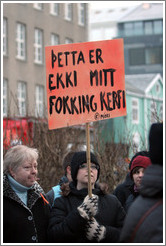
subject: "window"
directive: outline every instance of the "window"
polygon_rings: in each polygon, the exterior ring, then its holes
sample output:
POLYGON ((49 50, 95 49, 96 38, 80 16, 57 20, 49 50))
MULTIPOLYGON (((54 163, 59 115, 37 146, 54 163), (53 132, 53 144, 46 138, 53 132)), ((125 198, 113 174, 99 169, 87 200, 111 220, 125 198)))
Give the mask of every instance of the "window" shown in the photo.
POLYGON ((84 26, 85 24, 85 4, 83 3, 78 3, 78 24, 84 26))
POLYGON ((160 85, 157 81, 156 88, 156 93, 159 94, 160 92, 160 85))
POLYGON ((51 36, 51 45, 58 45, 59 43, 59 35, 52 33, 51 36))
POLYGON ((44 4, 42 3, 36 3, 38 2, 34 3, 34 8, 39 10, 43 10, 44 6, 44 4))
POLYGON ((59 14, 59 4, 57 3, 50 3, 50 13, 53 15, 58 16, 59 14))
POLYGON ((157 107, 156 102, 152 101, 154 102, 151 102, 150 109, 150 120, 151 124, 158 122, 157 121, 157 107))
POLYGON ((73 40, 69 38, 66 38, 65 40, 65 44, 68 44, 73 43, 73 40))
POLYGON ((66 20, 71 21, 73 17, 73 4, 71 3, 65 3, 65 18, 66 20))
POLYGON ((3 55, 7 55, 7 19, 5 18, 3 18, 3 55))
POLYGON ((144 29, 145 35, 149 35, 153 34, 153 22, 151 21, 148 21, 144 22, 144 29))
POLYGON ((21 81, 18 82, 17 95, 18 102, 19 114, 21 116, 25 116, 26 114, 26 83, 21 81))
POLYGON ((142 48, 136 48, 134 49, 130 49, 129 52, 129 61, 130 65, 135 65, 133 66, 137 65, 140 65, 145 64, 145 56, 144 49, 142 48))
POLYGON ((145 64, 162 64, 162 56, 161 49, 163 48, 159 47, 154 47, 152 48, 146 48, 145 51, 145 64))
POLYGON ((143 35, 143 22, 139 21, 138 22, 134 22, 134 35, 137 35, 135 36, 139 35, 143 35))
POLYGON ((162 34, 163 32, 163 21, 161 20, 155 20, 151 21, 138 21, 130 22, 120 23, 118 24, 118 28, 119 36, 132 36, 147 35, 158 34, 162 34))
POLYGON ((35 113, 36 117, 43 117, 44 115, 44 90, 43 86, 37 85, 36 88, 36 104, 35 113))
POLYGON ((124 35, 124 24, 123 23, 119 23, 118 26, 118 35, 119 37, 123 37, 124 35))
POLYGON ((163 60, 162 47, 152 47, 148 48, 140 48, 130 49, 129 52, 129 62, 131 66, 134 65, 141 65, 162 64, 163 62, 163 60))
POLYGON ((4 78, 3 81, 3 117, 7 116, 7 99, 8 99, 7 95, 8 83, 7 79, 4 78))
POLYGON ((124 32, 125 36, 132 36, 134 34, 133 31, 133 23, 124 23, 124 32))
POLYGON ((16 56, 18 59, 25 60, 26 56, 25 49, 26 45, 25 34, 26 30, 25 25, 21 23, 17 23, 16 32, 16 56))
POLYGON ((132 99, 132 123, 134 123, 138 124, 139 122, 139 108, 138 99, 132 99))
POLYGON ((161 20, 155 20, 154 23, 154 34, 162 34, 163 32, 163 28, 162 24, 163 24, 161 20))
POLYGON ((41 30, 37 28, 35 30, 35 41, 34 45, 35 51, 35 63, 42 64, 43 56, 43 34, 42 30, 41 30))

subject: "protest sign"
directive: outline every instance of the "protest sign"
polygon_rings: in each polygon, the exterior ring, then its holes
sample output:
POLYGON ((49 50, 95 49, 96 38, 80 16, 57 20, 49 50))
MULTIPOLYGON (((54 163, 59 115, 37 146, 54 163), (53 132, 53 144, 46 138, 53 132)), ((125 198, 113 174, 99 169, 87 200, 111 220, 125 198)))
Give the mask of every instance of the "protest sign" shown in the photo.
POLYGON ((123 39, 116 39, 114 40, 110 40, 91 42, 68 44, 45 47, 46 67, 47 95, 48 117, 49 129, 53 129, 75 125, 117 117, 126 115, 125 81, 124 62, 124 52, 123 39))

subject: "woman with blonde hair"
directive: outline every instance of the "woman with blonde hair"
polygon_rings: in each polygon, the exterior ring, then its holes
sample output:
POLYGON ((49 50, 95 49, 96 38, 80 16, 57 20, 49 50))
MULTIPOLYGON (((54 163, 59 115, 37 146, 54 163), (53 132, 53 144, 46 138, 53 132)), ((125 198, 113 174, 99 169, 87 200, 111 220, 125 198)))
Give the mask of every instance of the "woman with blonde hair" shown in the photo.
POLYGON ((3 181, 3 243, 42 243, 47 242, 47 237, 46 235, 48 222, 49 212, 49 206, 47 201, 43 190, 36 180, 37 180, 38 166, 37 160, 38 158, 38 153, 37 149, 32 148, 22 145, 18 145, 13 147, 8 150, 4 157, 3 168, 4 172, 3 181))

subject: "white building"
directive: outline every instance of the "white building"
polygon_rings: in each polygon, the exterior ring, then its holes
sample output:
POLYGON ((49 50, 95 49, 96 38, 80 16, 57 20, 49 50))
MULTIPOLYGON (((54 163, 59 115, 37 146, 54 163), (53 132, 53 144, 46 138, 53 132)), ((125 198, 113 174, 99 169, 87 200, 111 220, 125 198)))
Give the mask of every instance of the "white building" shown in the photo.
POLYGON ((97 9, 92 9, 91 7, 89 22, 90 20, 90 32, 89 37, 90 41, 97 41, 102 40, 111 39, 115 38, 118 34, 117 23, 121 18, 130 13, 136 6, 130 6, 128 7, 109 8, 97 9))

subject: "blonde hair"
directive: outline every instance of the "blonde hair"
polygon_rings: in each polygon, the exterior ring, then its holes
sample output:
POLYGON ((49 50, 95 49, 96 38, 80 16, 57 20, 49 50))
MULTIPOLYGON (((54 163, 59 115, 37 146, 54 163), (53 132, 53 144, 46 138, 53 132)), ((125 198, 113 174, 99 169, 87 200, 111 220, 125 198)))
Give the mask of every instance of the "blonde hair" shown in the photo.
POLYGON ((4 173, 9 174, 10 174, 10 169, 13 169, 11 170, 16 171, 19 166, 23 164, 23 163, 27 161, 30 162, 34 160, 37 161, 38 157, 38 150, 34 148, 31 148, 27 146, 23 145, 16 145, 18 146, 11 147, 7 152, 4 157, 3 165, 3 169, 4 173))

